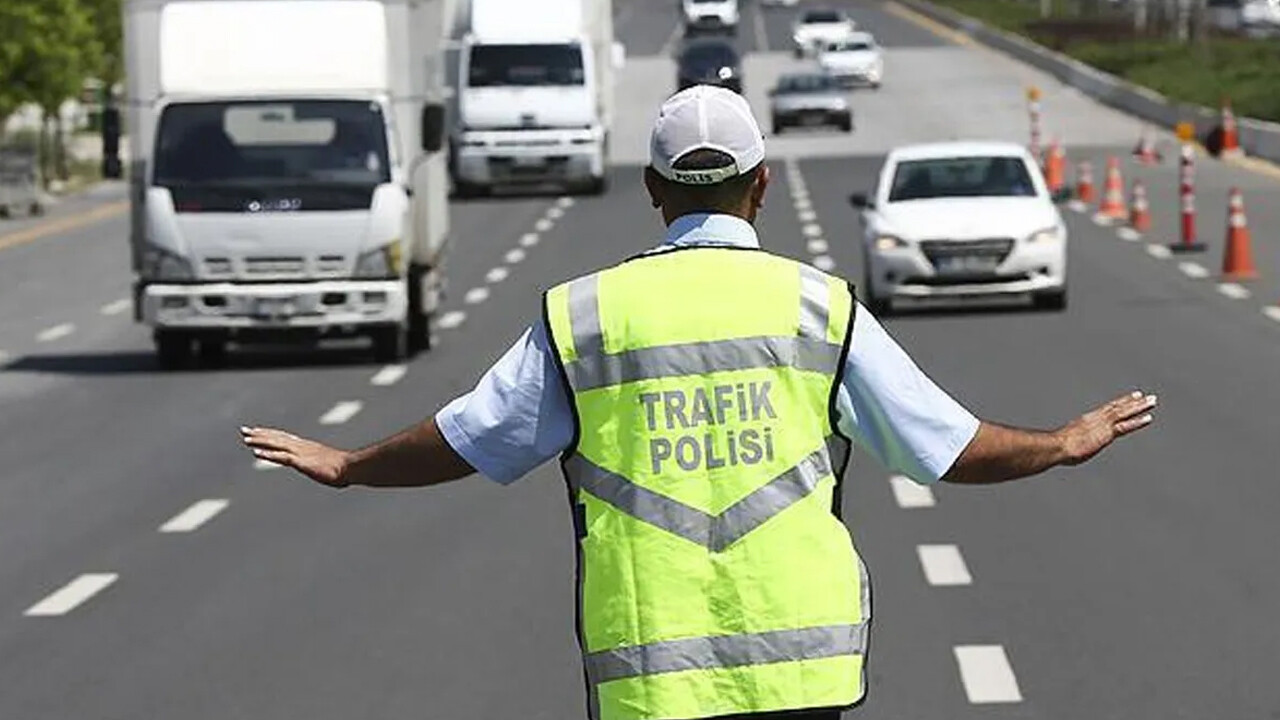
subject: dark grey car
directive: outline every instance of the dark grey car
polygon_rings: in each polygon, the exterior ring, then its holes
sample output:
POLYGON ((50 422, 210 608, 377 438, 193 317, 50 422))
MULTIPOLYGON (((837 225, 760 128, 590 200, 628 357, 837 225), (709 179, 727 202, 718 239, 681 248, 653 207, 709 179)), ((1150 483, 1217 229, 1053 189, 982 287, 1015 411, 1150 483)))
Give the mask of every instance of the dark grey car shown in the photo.
POLYGON ((778 83, 769 93, 773 134, 780 134, 785 128, 793 126, 834 126, 845 132, 853 130, 853 114, 846 91, 831 76, 821 73, 796 73, 780 76, 778 83))

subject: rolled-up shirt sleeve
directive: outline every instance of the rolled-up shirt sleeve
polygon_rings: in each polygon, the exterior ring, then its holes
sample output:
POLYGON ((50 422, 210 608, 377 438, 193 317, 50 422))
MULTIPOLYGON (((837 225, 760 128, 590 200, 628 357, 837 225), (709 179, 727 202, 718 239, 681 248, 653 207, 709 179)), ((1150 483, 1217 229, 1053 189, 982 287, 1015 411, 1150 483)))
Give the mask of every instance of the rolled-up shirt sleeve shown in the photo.
POLYGON ((948 471, 976 434, 980 421, 930 379, 865 308, 858 306, 842 384, 837 393, 838 424, 841 431, 874 456, 887 468, 923 484, 935 483, 948 471))
POLYGON ((482 475, 501 484, 510 484, 564 451, 572 440, 574 425, 566 394, 548 340, 545 326, 540 322, 527 330, 499 360, 485 373, 471 392, 455 399, 438 412, 435 419, 444 438, 457 453, 482 475))

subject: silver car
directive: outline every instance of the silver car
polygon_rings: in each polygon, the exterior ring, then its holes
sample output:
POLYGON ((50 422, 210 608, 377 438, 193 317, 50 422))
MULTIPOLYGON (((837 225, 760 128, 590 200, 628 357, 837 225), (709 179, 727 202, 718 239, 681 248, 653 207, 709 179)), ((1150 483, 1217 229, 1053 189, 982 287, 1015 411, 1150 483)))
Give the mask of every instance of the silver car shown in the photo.
POLYGON ((787 74, 780 77, 777 85, 769 92, 771 108, 772 132, 778 135, 789 126, 834 126, 845 132, 853 130, 853 113, 846 93, 831 76, 823 73, 808 72, 787 74))

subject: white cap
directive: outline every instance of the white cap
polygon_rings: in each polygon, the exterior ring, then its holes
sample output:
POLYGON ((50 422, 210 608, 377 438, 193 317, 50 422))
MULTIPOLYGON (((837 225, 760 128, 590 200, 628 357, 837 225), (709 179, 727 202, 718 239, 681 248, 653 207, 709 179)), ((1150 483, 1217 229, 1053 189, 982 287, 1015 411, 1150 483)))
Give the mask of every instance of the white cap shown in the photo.
POLYGON ((763 136, 747 102, 741 95, 725 88, 706 85, 697 85, 676 93, 663 103, 653 127, 650 146, 650 164, 659 175, 678 183, 696 185, 715 184, 749 172, 765 160, 763 136), (698 150, 712 150, 721 152, 733 158, 733 164, 720 168, 689 170, 678 170, 672 167, 688 154, 698 150))

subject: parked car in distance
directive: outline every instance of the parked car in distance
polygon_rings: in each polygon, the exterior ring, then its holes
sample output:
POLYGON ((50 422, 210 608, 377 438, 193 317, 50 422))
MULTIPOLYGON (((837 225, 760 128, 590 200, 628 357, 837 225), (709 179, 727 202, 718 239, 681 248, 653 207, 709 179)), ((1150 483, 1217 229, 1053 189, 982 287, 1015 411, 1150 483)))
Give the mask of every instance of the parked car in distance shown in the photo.
POLYGON ((677 57, 677 89, 682 90, 698 84, 716 85, 739 93, 743 93, 743 77, 741 56, 732 42, 718 38, 700 38, 687 42, 677 57))
POLYGON ((846 93, 830 75, 818 72, 789 73, 780 77, 776 86, 769 91, 772 134, 780 134, 789 126, 834 126, 845 132, 853 130, 853 113, 846 93))

